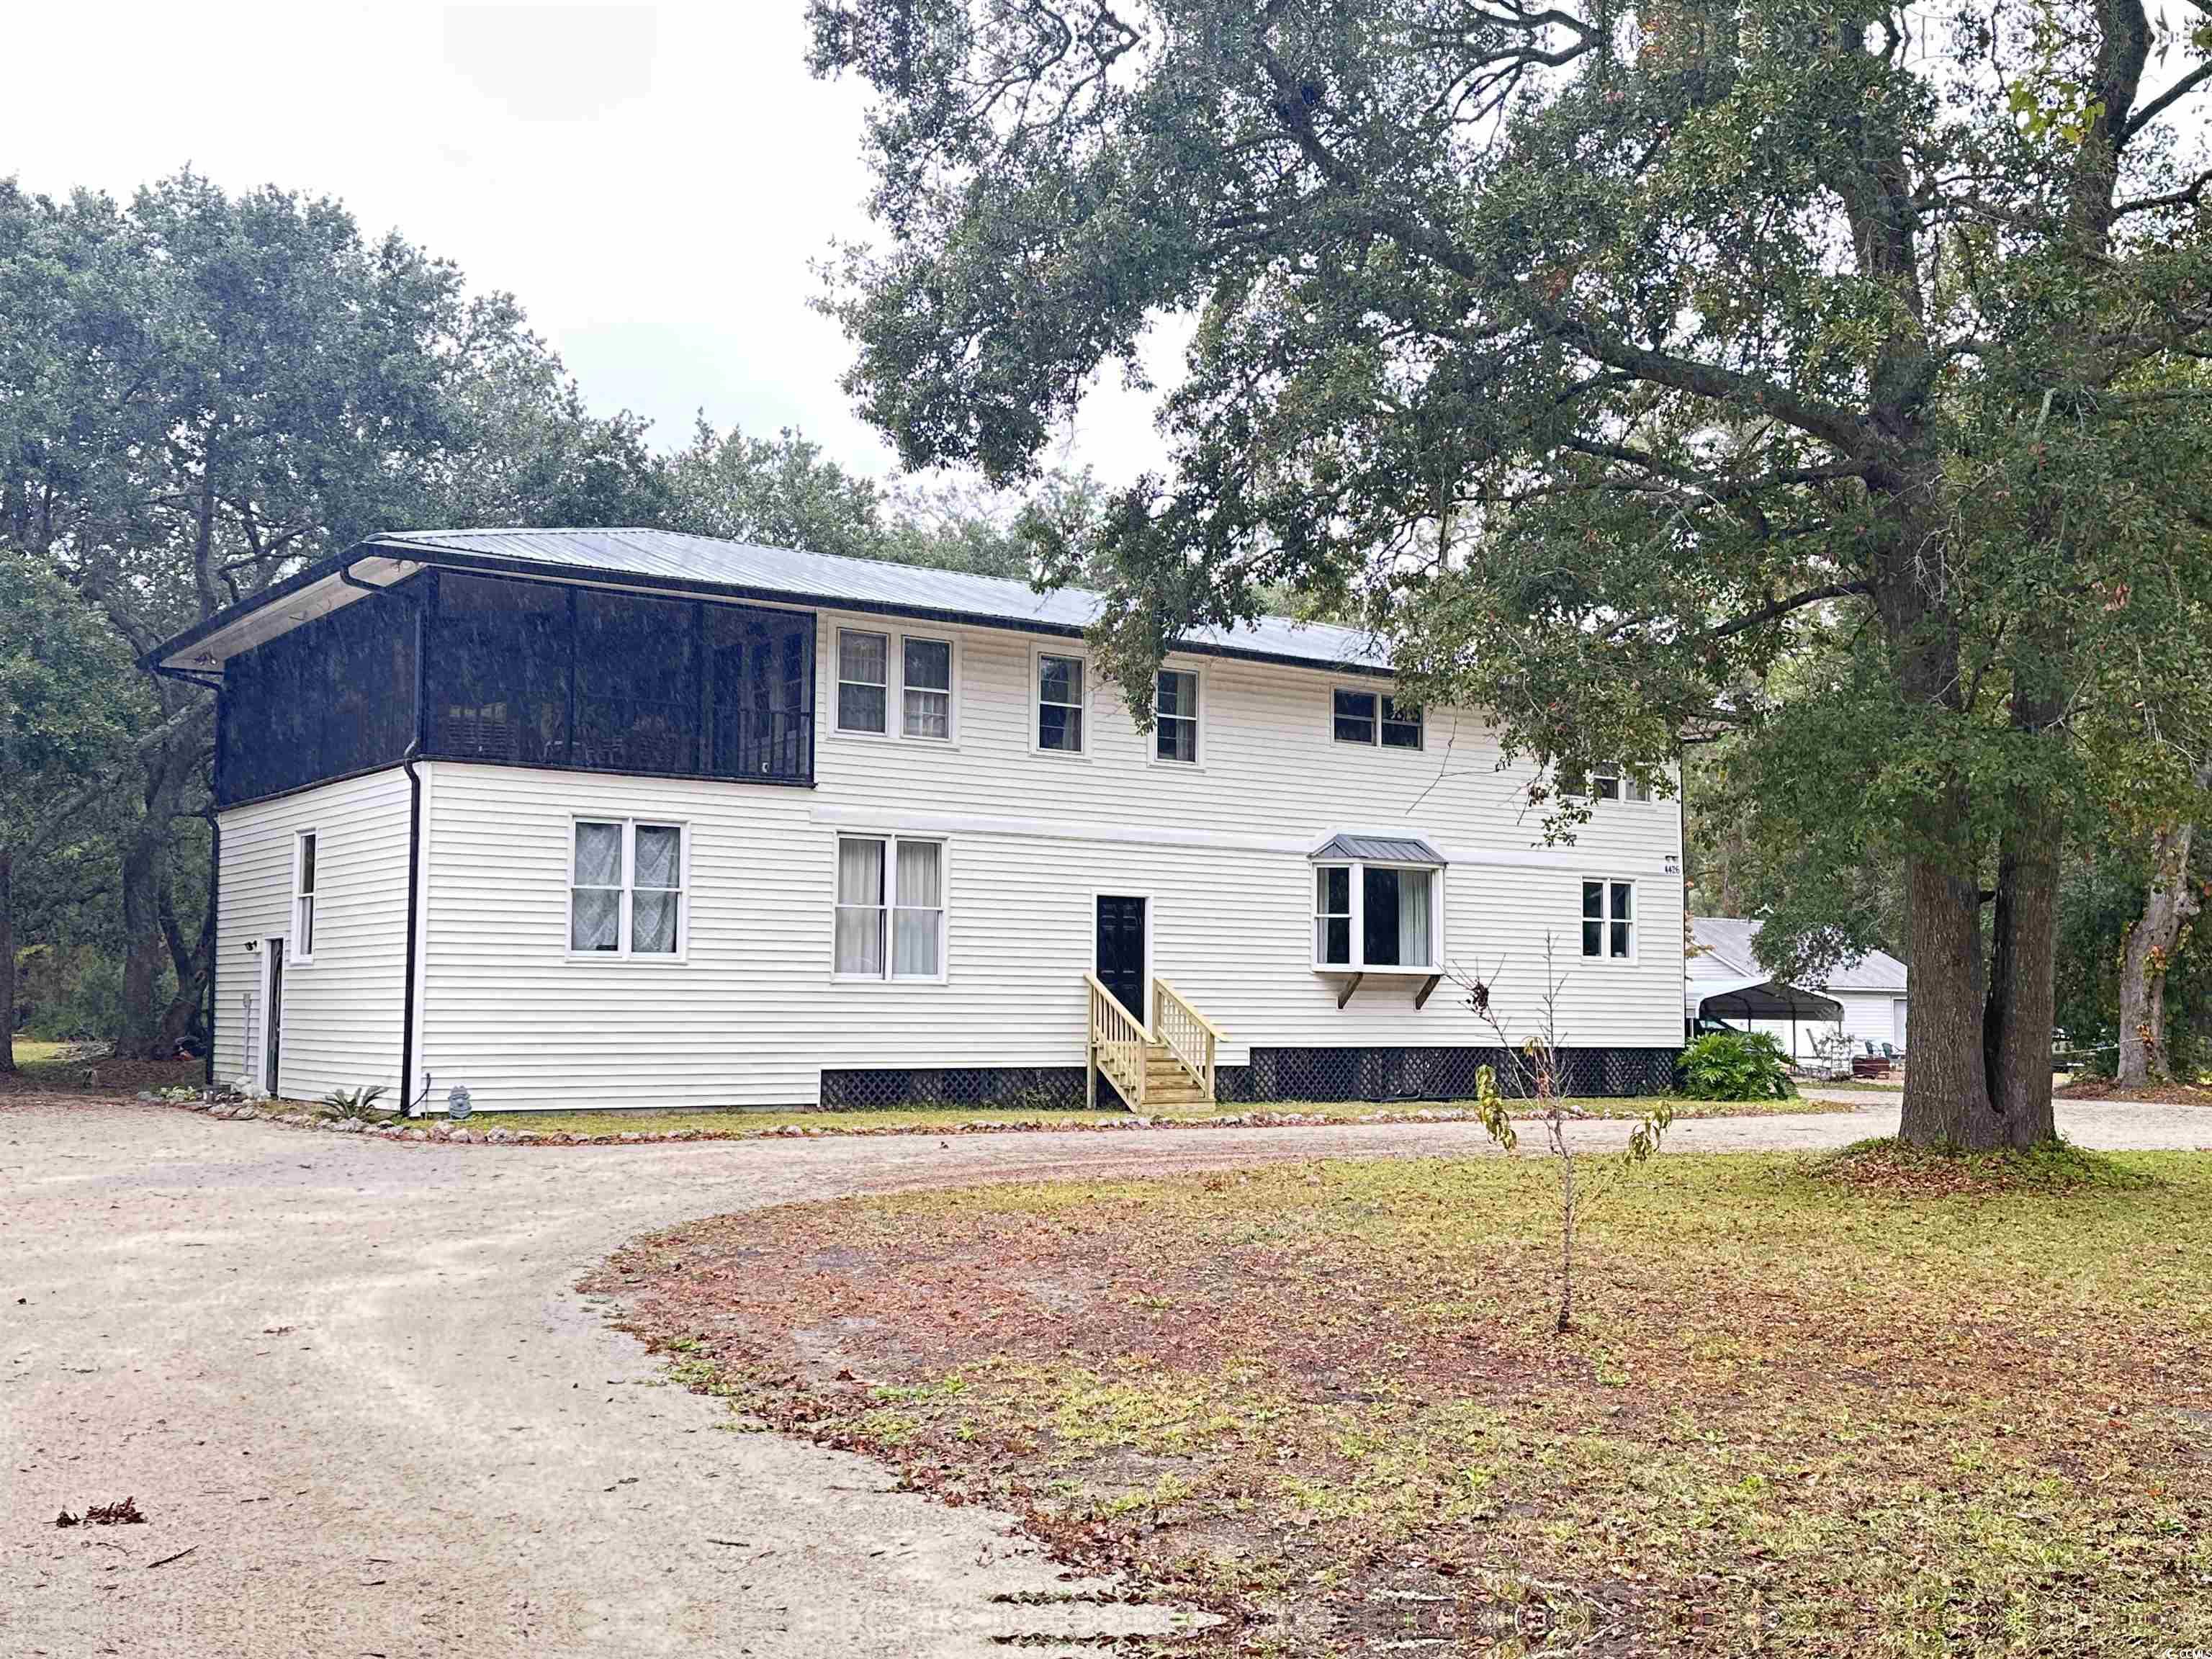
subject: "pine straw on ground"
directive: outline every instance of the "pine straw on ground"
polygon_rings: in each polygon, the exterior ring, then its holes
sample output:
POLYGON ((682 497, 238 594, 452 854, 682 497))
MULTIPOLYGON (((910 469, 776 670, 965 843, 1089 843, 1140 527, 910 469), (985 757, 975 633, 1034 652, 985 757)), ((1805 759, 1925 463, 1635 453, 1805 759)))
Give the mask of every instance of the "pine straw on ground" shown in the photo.
POLYGON ((18 1039, 16 1070, 0 1073, 0 1096, 72 1094, 116 1096, 175 1086, 198 1087, 205 1078, 205 1061, 198 1059, 144 1060, 118 1060, 99 1050, 69 1045, 27 1042, 18 1039))
POLYGON ((2178 1082, 2124 1087, 2112 1079, 2081 1078, 2054 1091, 2057 1097, 2069 1099, 2131 1101, 2147 1103, 2173 1103, 2212 1107, 2212 1088, 2178 1082))
POLYGON ((1226 1615, 1200 1647, 1250 1653, 1383 1652, 1401 1641, 1571 1643, 1589 1654, 2161 1654, 2212 1643, 2212 1157, 2148 1153, 2106 1161, 2120 1177, 1938 1195, 1832 1179, 1774 1155, 1662 1158, 1621 1179, 1585 1226, 1577 1332, 1553 1336, 1552 1173, 1539 1161, 1328 1163, 1169 1181, 1012 1185, 818 1204, 705 1221, 635 1242, 592 1280, 687 1385, 728 1398, 738 1418, 872 1454, 942 1499, 1007 1504, 1063 1557, 1226 1615))

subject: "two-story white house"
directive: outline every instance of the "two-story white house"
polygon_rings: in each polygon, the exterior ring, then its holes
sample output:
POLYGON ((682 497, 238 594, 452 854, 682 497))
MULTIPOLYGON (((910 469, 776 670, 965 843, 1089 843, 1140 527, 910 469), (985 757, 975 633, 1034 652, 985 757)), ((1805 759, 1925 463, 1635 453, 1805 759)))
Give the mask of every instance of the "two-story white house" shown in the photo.
POLYGON ((1183 641, 1159 675, 1157 727, 1140 732, 1085 649, 1094 594, 647 531, 486 531, 386 534, 320 563, 157 648, 150 664, 215 688, 219 702, 214 1076, 299 1099, 375 1083, 428 1110, 460 1084, 482 1109, 875 1105, 915 1100, 1073 1103, 1103 1079, 1132 1101, 1462 1097, 1494 1041, 1457 981, 1480 977, 1514 1036, 1531 1029, 1548 975, 1577 1093, 1642 1093, 1668 1087, 1681 1036, 1684 958, 1679 805, 1602 787, 1574 846, 1543 846, 1525 765, 1502 766, 1492 733, 1474 715, 1405 706, 1364 635, 1281 620, 1183 641))

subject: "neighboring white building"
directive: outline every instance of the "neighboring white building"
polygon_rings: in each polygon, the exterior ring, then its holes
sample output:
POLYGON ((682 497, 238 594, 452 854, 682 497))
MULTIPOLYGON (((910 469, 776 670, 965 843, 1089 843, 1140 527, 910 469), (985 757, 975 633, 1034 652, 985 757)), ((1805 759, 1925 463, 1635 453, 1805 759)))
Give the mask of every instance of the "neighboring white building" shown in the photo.
POLYGON ((1364 635, 1279 620, 1184 642, 1162 673, 1157 729, 1140 733, 1083 643, 1095 595, 645 531, 487 531, 378 537, 159 647, 151 663, 220 688, 215 1073, 301 1098, 376 1083, 437 1108, 457 1084, 483 1109, 883 1104, 907 1098, 1069 1102, 1080 1097, 1101 1012, 1093 973, 1195 1088, 1239 1099, 1459 1097, 1492 1042, 1449 971, 1483 977, 1516 1037, 1535 1019, 1549 944, 1577 1089, 1620 1094, 1668 1087, 1680 1041, 1683 973, 1680 803, 1601 796, 1575 847, 1543 847, 1524 795, 1532 769, 1502 766, 1493 734, 1473 715, 1400 708, 1364 635))
POLYGON ((1850 1040, 1852 1051, 1861 1054, 1888 1045, 1899 1055, 1907 1048, 1908 969, 1904 963, 1879 950, 1834 969, 1821 984, 1799 987, 1776 981, 1756 958, 1755 941, 1762 924, 1756 919, 1692 917, 1694 951, 1686 962, 1686 1014, 1692 1024, 1699 1017, 1770 1034, 1795 1058, 1809 1060, 1820 1057, 1822 1045, 1839 1034, 1850 1040))

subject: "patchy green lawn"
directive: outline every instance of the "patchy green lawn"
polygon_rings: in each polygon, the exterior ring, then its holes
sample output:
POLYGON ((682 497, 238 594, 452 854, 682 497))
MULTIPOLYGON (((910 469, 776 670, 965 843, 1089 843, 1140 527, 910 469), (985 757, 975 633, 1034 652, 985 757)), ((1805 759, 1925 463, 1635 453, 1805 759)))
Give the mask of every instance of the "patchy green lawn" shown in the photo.
POLYGON ((940 1498, 1009 1504, 1063 1555, 1228 1615, 1202 1645, 1253 1653, 1369 1652, 1443 1635, 1486 1652, 1919 1654, 2172 1655, 2212 1647, 2212 1154, 2147 1154, 2043 1163, 2015 1190, 1989 1191, 1987 1167, 1869 1154, 1816 1167, 1778 1156, 1666 1157, 1622 1177, 1586 1222, 1578 1331, 1553 1335, 1553 1172, 1539 1159, 1322 1164, 1172 1180, 1009 1185, 802 1206, 699 1223, 634 1243, 594 1280, 688 1385, 726 1396, 742 1418, 872 1453, 940 1498))
MULTIPOLYGON (((702 1138, 738 1138, 798 1130, 840 1134, 957 1130, 968 1127, 1076 1129, 1127 1125, 1132 1115, 1121 1110, 938 1107, 911 1109, 835 1110, 796 1109, 784 1111, 735 1109, 661 1112, 632 1110, 476 1113, 470 1121, 471 1127, 528 1130, 548 1135, 691 1134, 702 1138)), ((1468 1103, 1410 1101, 1393 1103, 1274 1103, 1242 1105, 1227 1103, 1151 1112, 1148 1121, 1165 1125, 1297 1119, 1316 1122, 1348 1123, 1443 1116, 1474 1116, 1468 1103)), ((1677 1100, 1670 1103, 1676 1118, 1837 1110, 1836 1103, 1794 1098, 1784 1101, 1727 1102, 1677 1100)), ((1638 1118, 1652 1108, 1650 1099, 1596 1098, 1571 1102, 1577 1115, 1592 1118, 1638 1118)))

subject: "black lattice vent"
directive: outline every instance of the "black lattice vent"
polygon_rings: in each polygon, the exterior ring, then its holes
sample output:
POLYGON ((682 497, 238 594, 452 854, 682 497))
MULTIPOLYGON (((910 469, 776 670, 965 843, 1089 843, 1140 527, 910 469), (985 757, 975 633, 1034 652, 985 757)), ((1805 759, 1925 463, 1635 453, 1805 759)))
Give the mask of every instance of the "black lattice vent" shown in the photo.
MULTIPOLYGON (((1490 1066, 1501 1092, 1510 1097, 1526 1091, 1516 1082, 1515 1067, 1504 1050, 1484 1047, 1255 1048, 1248 1066, 1222 1071, 1217 1084, 1220 1099, 1244 1103, 1289 1101, 1459 1101, 1475 1097, 1479 1069, 1490 1066)), ((1561 1049, 1562 1085, 1567 1095, 1587 1097, 1649 1095, 1663 1092, 1672 1085, 1675 1054, 1669 1048, 1561 1049)))
MULTIPOLYGON (((1082 1107, 1085 1095, 1085 1071, 1079 1067, 994 1067, 860 1069, 825 1070, 821 1073, 821 1103, 825 1109, 861 1110, 944 1105, 996 1107, 1009 1109, 1064 1109, 1082 1107)), ((1102 1089, 1102 1103, 1115 1103, 1109 1091, 1102 1089)))

